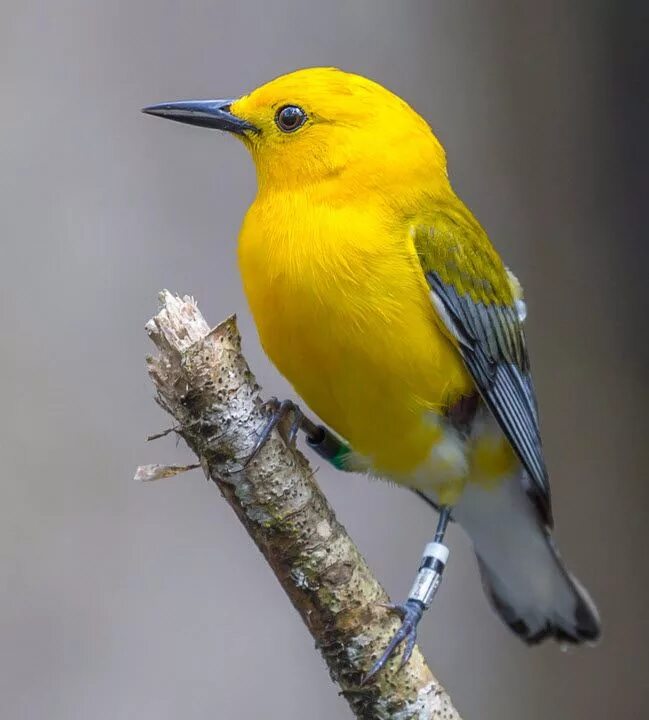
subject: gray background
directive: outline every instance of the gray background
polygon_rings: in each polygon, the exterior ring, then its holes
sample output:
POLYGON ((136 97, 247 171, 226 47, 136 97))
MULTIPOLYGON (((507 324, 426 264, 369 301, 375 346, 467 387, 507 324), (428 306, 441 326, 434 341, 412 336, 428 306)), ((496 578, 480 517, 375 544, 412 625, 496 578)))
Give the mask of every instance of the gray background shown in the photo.
MULTIPOLYGON (((458 529, 451 530, 452 560, 444 586, 420 630, 421 646, 466 718, 639 718, 647 703, 648 601, 646 443, 647 360, 646 321, 647 226, 640 206, 647 193, 646 12, 640 3, 386 2, 295 2, 4 0, 0 9, 0 297, 2 312, 0 543, 0 716, 9 720, 157 718, 349 718, 307 633, 231 511, 200 473, 142 486, 131 480, 137 463, 182 461, 189 455, 170 440, 146 446, 144 437, 169 423, 154 403, 142 358, 152 349, 143 331, 161 287, 194 294, 212 323, 237 310, 249 359, 267 393, 286 397, 291 391, 262 355, 235 269, 235 243, 239 222, 256 189, 252 164, 241 146, 230 138, 141 116, 137 109, 153 101, 238 94, 293 68, 330 63, 371 76, 401 94, 429 119, 448 149, 453 182, 525 285, 530 312, 528 326, 562 552, 599 602, 606 632, 599 648, 563 653, 553 644, 529 651, 500 623, 487 606, 468 544, 458 529)), ((318 478, 346 526, 393 597, 405 594, 435 518, 408 492, 323 469, 318 478)))

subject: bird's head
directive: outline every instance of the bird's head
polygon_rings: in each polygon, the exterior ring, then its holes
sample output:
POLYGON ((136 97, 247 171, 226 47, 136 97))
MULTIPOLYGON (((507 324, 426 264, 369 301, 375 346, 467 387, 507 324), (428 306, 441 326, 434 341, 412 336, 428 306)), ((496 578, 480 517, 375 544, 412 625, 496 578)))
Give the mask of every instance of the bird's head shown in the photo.
POLYGON ((445 153, 427 123, 404 101, 372 80, 333 68, 308 68, 277 78, 248 94, 235 99, 187 101, 166 103, 145 108, 144 112, 185 123, 227 131, 239 137, 250 151, 256 166, 260 188, 282 189, 307 186, 335 180, 345 173, 351 193, 361 185, 379 187, 387 191, 397 178, 403 184, 420 176, 430 178, 438 174, 441 182, 446 182, 445 153))

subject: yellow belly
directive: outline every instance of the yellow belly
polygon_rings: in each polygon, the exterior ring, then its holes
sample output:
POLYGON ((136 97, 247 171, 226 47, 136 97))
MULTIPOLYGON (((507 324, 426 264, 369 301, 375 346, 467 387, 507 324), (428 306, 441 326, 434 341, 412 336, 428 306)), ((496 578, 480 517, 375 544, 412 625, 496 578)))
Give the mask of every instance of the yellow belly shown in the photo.
POLYGON ((429 292, 405 226, 386 226, 385 221, 359 209, 313 207, 295 198, 288 204, 257 201, 248 213, 240 236, 239 261, 245 290, 265 352, 313 411, 351 444, 354 450, 369 458, 376 472, 401 476, 421 466, 441 436, 440 424, 428 421, 432 413, 439 415, 462 394, 469 394, 474 388, 456 349, 440 329, 429 298, 429 292), (288 233, 286 227, 300 228, 288 233))

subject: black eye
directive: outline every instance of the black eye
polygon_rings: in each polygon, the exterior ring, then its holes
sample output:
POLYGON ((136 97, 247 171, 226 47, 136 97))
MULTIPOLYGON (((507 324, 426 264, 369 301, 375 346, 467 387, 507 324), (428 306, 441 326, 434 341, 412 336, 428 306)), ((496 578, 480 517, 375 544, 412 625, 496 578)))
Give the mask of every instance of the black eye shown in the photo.
POLYGON ((279 128, 284 132, 293 132, 303 125, 307 118, 307 116, 304 110, 297 106, 291 105, 287 105, 279 109, 276 115, 276 122, 279 128))

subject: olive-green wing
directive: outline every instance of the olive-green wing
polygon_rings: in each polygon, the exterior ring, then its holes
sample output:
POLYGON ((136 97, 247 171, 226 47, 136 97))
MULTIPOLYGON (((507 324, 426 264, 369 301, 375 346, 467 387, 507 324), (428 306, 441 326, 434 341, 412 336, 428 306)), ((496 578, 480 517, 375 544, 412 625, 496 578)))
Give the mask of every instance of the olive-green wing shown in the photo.
POLYGON ((515 281, 491 245, 484 231, 465 208, 443 207, 427 215, 424 222, 415 227, 414 240, 421 265, 432 292, 431 297, 440 320, 455 342, 484 402, 492 412, 522 463, 531 482, 526 489, 538 508, 545 524, 552 525, 549 482, 542 452, 536 399, 531 378, 520 310, 522 304, 516 296, 515 281))

